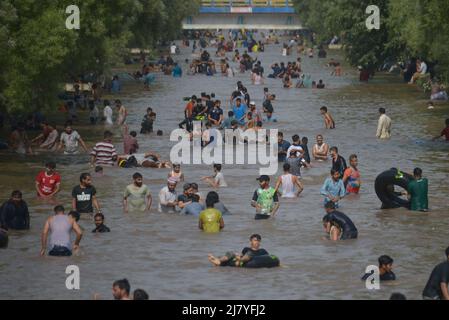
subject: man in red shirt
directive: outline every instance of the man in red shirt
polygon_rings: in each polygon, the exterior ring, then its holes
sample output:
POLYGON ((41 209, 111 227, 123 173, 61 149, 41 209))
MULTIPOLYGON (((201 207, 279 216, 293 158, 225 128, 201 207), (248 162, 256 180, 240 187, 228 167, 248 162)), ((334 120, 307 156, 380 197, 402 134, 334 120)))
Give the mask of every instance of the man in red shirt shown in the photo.
POLYGON ((194 94, 191 99, 186 106, 184 111, 185 113, 185 120, 183 121, 179 124, 179 128, 184 129, 183 125, 185 124, 186 126, 186 130, 190 132, 193 131, 193 122, 192 124, 193 118, 193 109, 194 109, 196 105, 197 98, 194 94))
POLYGON ((60 186, 61 178, 59 174, 55 170, 57 165, 53 162, 48 162, 46 165, 46 170, 39 173, 36 178, 36 187, 37 195, 42 198, 50 198, 57 194, 60 190, 60 186))
POLYGON ((446 119, 445 124, 446 124, 446 128, 442 131, 440 136, 438 136, 433 139, 434 141, 441 138, 441 137, 445 136, 445 140, 448 141, 449 141, 449 119, 446 119))

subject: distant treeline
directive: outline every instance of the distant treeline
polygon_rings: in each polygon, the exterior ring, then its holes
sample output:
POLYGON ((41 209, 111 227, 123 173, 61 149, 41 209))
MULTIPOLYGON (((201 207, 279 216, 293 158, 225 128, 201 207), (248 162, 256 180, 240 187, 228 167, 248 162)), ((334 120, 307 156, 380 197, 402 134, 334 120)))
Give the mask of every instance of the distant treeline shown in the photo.
POLYGON ((346 52, 348 60, 353 66, 362 66, 366 68, 375 69, 381 66, 387 61, 400 61, 405 63, 408 59, 419 57, 435 66, 433 70, 435 76, 442 82, 449 83, 449 1, 444 0, 323 0, 293 0, 304 25, 316 32, 319 41, 328 41, 336 35, 340 38, 346 52), (368 30, 365 21, 370 16, 366 12, 366 8, 371 5, 376 5, 380 10, 380 29, 368 30))
POLYGON ((61 83, 78 76, 91 73, 101 75, 109 68, 117 63, 121 63, 128 52, 128 47, 150 48, 161 42, 177 38, 180 32, 182 19, 198 10, 199 0, 117 0, 109 1, 87 0, 1 0, 0 5, 0 112, 30 112, 54 107, 61 83), (66 28, 66 20, 69 16, 65 9, 72 4, 78 6, 80 11, 80 30, 70 30, 66 28))

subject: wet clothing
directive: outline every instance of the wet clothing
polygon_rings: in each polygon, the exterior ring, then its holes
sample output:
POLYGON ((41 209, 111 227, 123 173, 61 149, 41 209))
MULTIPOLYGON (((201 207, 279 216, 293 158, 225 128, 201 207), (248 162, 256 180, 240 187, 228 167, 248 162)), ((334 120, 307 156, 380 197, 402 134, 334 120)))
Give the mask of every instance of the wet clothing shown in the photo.
POLYGON ((340 178, 338 181, 334 181, 333 178, 327 178, 324 183, 320 191, 321 195, 325 196, 324 204, 328 203, 330 200, 328 197, 329 194, 334 197, 338 197, 343 198, 346 194, 346 190, 343 182, 340 178))
POLYGON ((296 198, 296 193, 295 186, 293 182, 293 175, 291 174, 286 174, 281 176, 282 186, 282 190, 281 195, 282 193, 282 198, 296 198))
POLYGON ((60 184, 61 180, 61 176, 57 173, 55 173, 50 176, 48 176, 46 172, 42 170, 37 176, 35 180, 39 185, 39 189, 41 193, 47 196, 51 194, 55 191, 58 184, 60 184))
POLYGON ((290 164, 290 173, 298 177, 301 177, 301 173, 302 159, 300 158, 287 158, 286 161, 286 163, 290 164))
POLYGON ((181 212, 181 214, 197 216, 198 217, 202 211, 206 210, 205 209, 204 205, 201 204, 197 202, 192 202, 184 207, 181 212))
POLYGON ((348 177, 346 186, 346 190, 348 194, 358 194, 360 189, 360 185, 356 182, 360 180, 360 173, 358 170, 354 170, 351 166, 350 168, 346 169, 344 174, 344 178, 348 177))
POLYGON ((158 210, 159 212, 168 213, 172 213, 176 212, 175 207, 168 207, 166 204, 170 202, 175 202, 177 199, 177 195, 176 191, 171 192, 168 188, 167 186, 163 188, 162 188, 159 194, 159 205, 158 210))
POLYGON ((62 142, 63 143, 65 147, 64 154, 69 155, 76 154, 79 152, 78 148, 78 144, 81 137, 77 131, 74 130, 69 134, 65 132, 61 133, 60 142, 62 142))
MULTIPOLYGON (((380 275, 380 281, 392 281, 396 280, 396 275, 392 272, 387 272, 382 275, 380 275)), ((374 273, 367 273, 360 279, 364 281, 365 281, 374 273)))
POLYGON ((341 235, 340 240, 355 239, 358 237, 358 231, 351 219, 348 216, 341 212, 337 211, 333 211, 325 216, 329 218, 331 222, 335 222, 340 228, 342 232, 341 235))
POLYGON ((382 139, 390 139, 391 135, 391 125, 392 121, 391 120, 387 115, 383 114, 382 114, 379 119, 378 123, 377 134, 376 133, 377 138, 382 139))
POLYGON ((339 155, 335 161, 332 157, 332 169, 339 172, 340 173, 340 177, 343 177, 344 173, 347 168, 347 164, 345 159, 341 156, 339 155))
POLYGON ((146 207, 146 200, 150 193, 148 186, 143 184, 141 187, 138 187, 133 184, 129 184, 126 188, 124 192, 124 196, 127 200, 128 205, 128 209, 131 211, 145 211, 146 207))
POLYGON ((219 202, 214 204, 214 208, 218 210, 223 214, 221 215, 229 215, 231 214, 229 210, 227 208, 222 202, 219 202))
POLYGON ((261 206, 261 211, 257 213, 263 215, 267 216, 271 216, 271 213, 273 209, 275 203, 279 202, 279 200, 278 195, 276 191, 273 187, 270 187, 266 189, 259 188, 254 192, 252 200, 254 201, 261 206))
POLYGON ((114 166, 115 162, 112 158, 117 157, 117 153, 115 148, 114 145, 109 142, 103 141, 96 144, 91 153, 91 156, 95 156, 96 164, 98 166, 106 165, 107 166, 114 166))
POLYGON ((50 224, 50 248, 56 247, 56 251, 61 251, 59 250, 65 251, 61 248, 65 248, 69 251, 71 251, 71 242, 70 235, 72 228, 72 224, 68 215, 56 215, 51 219, 50 224))
POLYGON ((223 173, 219 172, 218 171, 214 178, 214 182, 218 184, 219 187, 227 187, 227 184, 225 180, 224 181, 224 177, 223 173))
POLYGON ((428 211, 428 180, 425 178, 417 180, 413 180, 409 182, 407 190, 411 197, 411 211, 428 211))
POLYGON ((141 129, 140 133, 142 134, 151 133, 153 132, 153 124, 154 122, 153 118, 149 117, 148 113, 147 115, 145 115, 141 123, 141 129))
POLYGON ((101 225, 95 228, 92 232, 93 233, 106 233, 110 232, 110 230, 106 225, 102 224, 101 225))
POLYGON ((303 157, 305 161, 309 164, 311 163, 311 160, 309 150, 307 145, 302 144, 299 146, 301 146, 304 152, 303 157))
POLYGON ((242 250, 242 254, 243 256, 247 255, 252 258, 255 257, 260 256, 269 255, 269 254, 265 249, 261 248, 258 250, 254 250, 248 247, 246 247, 242 250))
POLYGON ((49 252, 49 256, 71 256, 72 254, 71 250, 66 247, 60 246, 55 245, 49 252))
POLYGON ((93 201, 92 203, 93 198, 96 194, 96 190, 94 186, 90 186, 85 188, 83 188, 79 185, 78 185, 73 188, 72 192, 72 196, 76 201, 76 210, 80 213, 93 213, 93 201))
POLYGON ((426 285, 423 291, 423 297, 429 299, 436 300, 443 299, 443 296, 440 285, 443 283, 449 284, 449 260, 439 264, 434 268, 426 285))
POLYGON ((28 230, 30 227, 30 217, 28 209, 26 202, 22 200, 16 204, 16 203, 11 200, 7 200, 0 208, 0 228, 7 230, 9 229, 18 230, 28 230))
MULTIPOLYGON (((285 152, 289 149, 291 145, 288 141, 284 140, 283 139, 281 143, 278 143, 278 148, 279 152, 281 151, 285 152)), ((278 161, 280 162, 284 162, 286 161, 287 155, 286 153, 281 153, 283 154, 278 154, 278 161)))
POLYGON ((202 221, 203 225, 203 231, 207 233, 218 233, 220 230, 220 221, 222 217, 222 213, 218 210, 214 208, 208 208, 200 213, 199 219, 202 221))

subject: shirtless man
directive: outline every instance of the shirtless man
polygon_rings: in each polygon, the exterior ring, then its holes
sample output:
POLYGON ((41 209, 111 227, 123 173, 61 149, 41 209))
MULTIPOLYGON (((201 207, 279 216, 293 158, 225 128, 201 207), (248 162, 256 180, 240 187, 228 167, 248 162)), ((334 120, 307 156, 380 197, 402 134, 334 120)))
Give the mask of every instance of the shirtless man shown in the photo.
POLYGON ((117 124, 120 126, 124 125, 126 123, 127 111, 125 107, 122 104, 120 100, 116 100, 115 103, 118 110, 118 115, 117 124))
POLYGON ((333 118, 328 111, 327 107, 324 106, 320 108, 320 111, 324 118, 325 126, 326 129, 335 129, 335 122, 333 118))
POLYGON ((168 161, 162 161, 160 156, 157 154, 153 152, 149 151, 149 152, 143 154, 123 155, 119 155, 118 158, 118 165, 119 167, 123 167, 127 160, 132 156, 136 158, 138 166, 146 168, 171 168, 171 163, 168 161))
POLYGON ((313 147, 312 153, 315 160, 320 161, 327 161, 328 159, 329 149, 329 145, 326 143, 324 143, 324 140, 322 135, 317 135, 316 140, 317 142, 313 147))

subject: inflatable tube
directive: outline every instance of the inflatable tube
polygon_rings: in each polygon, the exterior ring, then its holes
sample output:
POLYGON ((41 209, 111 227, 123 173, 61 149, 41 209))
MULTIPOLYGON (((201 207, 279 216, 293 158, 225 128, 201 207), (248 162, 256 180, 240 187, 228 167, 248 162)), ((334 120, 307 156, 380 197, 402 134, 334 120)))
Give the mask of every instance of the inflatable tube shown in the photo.
POLYGON ((246 268, 270 268, 279 267, 280 263, 280 261, 276 256, 272 255, 265 255, 261 256, 257 256, 253 258, 247 263, 243 266, 246 268))
POLYGON ((402 172, 395 168, 389 170, 382 173, 376 178, 375 185, 375 190, 378 197, 382 203, 382 209, 387 209, 403 207, 409 209, 411 206, 410 201, 402 198, 394 192, 394 186, 397 186, 407 190, 407 187, 410 181, 414 179, 411 175, 402 172))

